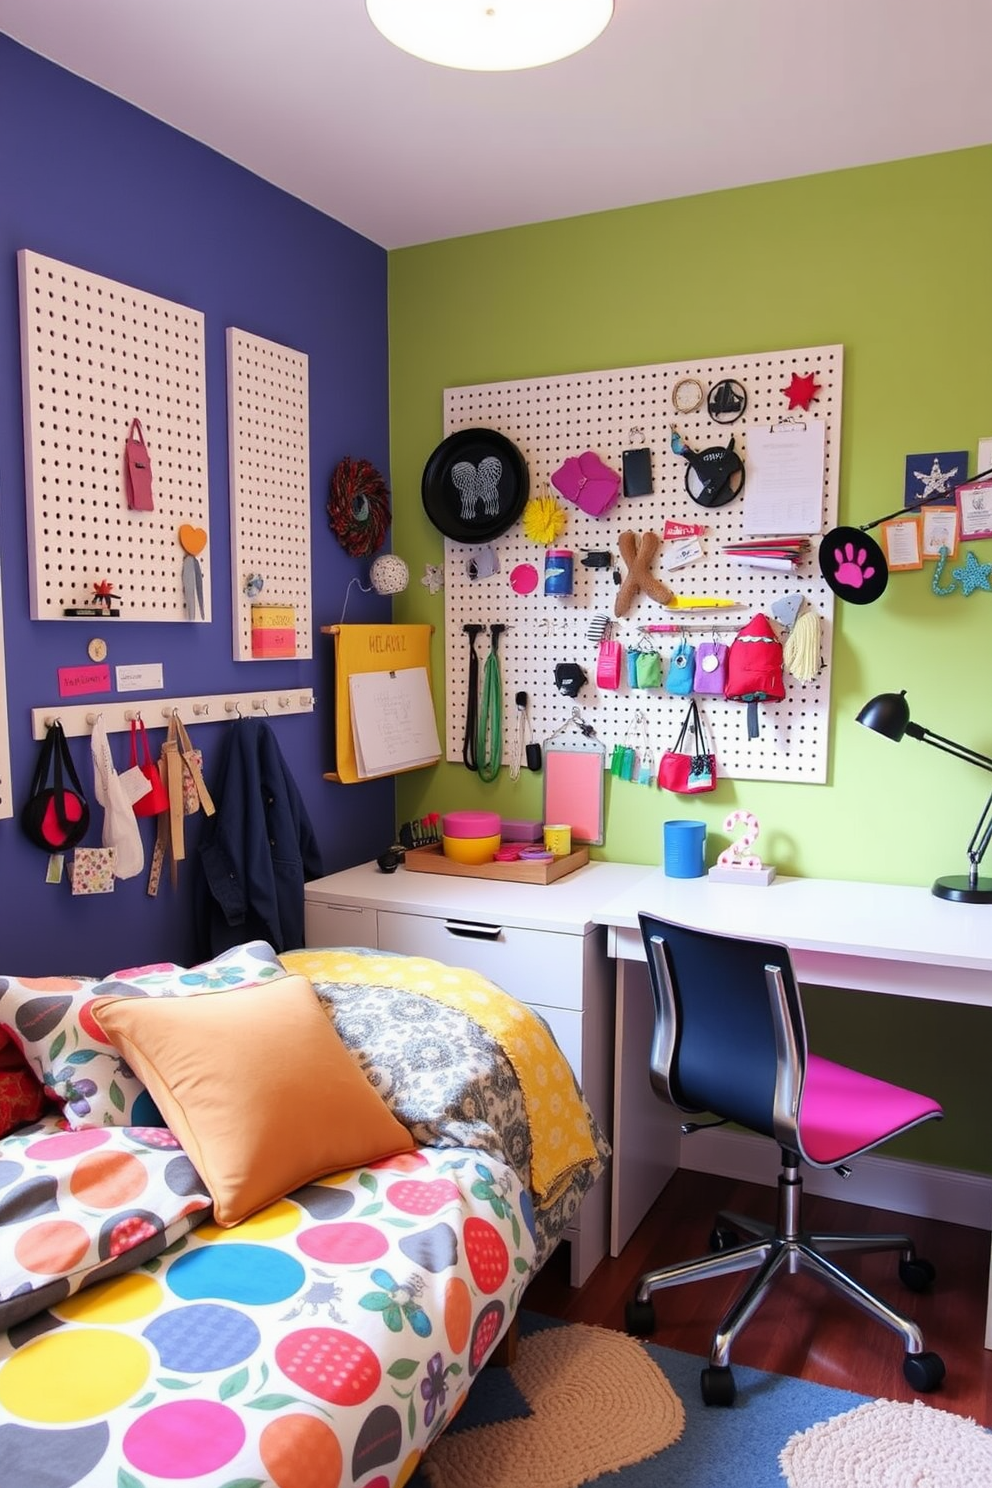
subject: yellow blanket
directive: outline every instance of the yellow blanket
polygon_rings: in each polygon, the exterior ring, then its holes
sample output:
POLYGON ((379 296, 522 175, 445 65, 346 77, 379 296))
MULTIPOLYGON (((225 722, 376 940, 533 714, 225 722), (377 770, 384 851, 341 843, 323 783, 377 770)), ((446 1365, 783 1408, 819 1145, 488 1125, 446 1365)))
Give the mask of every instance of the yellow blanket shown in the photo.
POLYGON ((388 986, 429 997, 472 1018, 501 1046, 520 1084, 531 1129, 532 1144, 531 1183, 539 1208, 552 1203, 575 1169, 599 1159, 584 1104, 577 1092, 572 1071, 549 1032, 529 1009, 474 970, 449 966, 428 958, 409 956, 357 954, 351 950, 292 951, 279 957, 289 972, 306 975, 313 982, 343 981, 353 985, 388 986))

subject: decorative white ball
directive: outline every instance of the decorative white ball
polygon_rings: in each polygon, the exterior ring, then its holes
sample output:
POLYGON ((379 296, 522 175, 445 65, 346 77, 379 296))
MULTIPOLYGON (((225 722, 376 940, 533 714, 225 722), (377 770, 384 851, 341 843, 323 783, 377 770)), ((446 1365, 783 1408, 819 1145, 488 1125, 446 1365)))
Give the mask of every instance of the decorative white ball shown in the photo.
POLYGON ((409 582, 409 570, 405 561, 396 554, 383 554, 374 559, 370 568, 370 583, 379 595, 388 595, 398 593, 405 590, 409 582))

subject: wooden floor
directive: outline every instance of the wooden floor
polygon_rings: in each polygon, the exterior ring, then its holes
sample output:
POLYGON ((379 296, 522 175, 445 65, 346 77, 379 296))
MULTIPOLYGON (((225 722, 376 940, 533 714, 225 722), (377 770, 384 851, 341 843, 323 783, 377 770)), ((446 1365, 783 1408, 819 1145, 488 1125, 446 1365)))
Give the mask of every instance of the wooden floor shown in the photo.
MULTIPOLYGON (((918 1255, 932 1261, 938 1275, 932 1291, 915 1295, 900 1284, 894 1254, 846 1255, 842 1262, 856 1278, 913 1317, 922 1329, 926 1347, 942 1356, 948 1374, 939 1392, 916 1397, 902 1376, 903 1349, 899 1337, 811 1278, 802 1275, 782 1277, 740 1336, 732 1352, 732 1361, 857 1392, 875 1398, 910 1401, 918 1398, 992 1427, 992 1352, 983 1348, 991 1237, 987 1231, 900 1215, 811 1196, 805 1200, 804 1219, 807 1228, 878 1232, 906 1230, 916 1241, 918 1255)), ((619 1257, 604 1260, 581 1290, 568 1285, 566 1246, 561 1247, 527 1291, 523 1305, 532 1311, 572 1321, 623 1329, 625 1301, 632 1297, 639 1275, 650 1268, 705 1253, 716 1214, 722 1207, 774 1221, 775 1190, 680 1169, 619 1257)), ((697 1355, 708 1354, 713 1329, 743 1283, 740 1274, 663 1290, 654 1297, 657 1328, 651 1341, 697 1355)))

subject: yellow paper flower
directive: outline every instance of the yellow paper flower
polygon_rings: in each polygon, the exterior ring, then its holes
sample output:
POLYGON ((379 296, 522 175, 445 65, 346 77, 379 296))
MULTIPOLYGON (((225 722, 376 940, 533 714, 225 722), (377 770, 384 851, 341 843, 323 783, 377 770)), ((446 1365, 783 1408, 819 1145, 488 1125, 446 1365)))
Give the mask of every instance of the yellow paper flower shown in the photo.
POLYGON ((567 519, 567 513, 554 496, 544 488, 539 495, 528 500, 523 511, 522 523, 525 536, 532 541, 545 546, 553 545, 563 533, 567 519))

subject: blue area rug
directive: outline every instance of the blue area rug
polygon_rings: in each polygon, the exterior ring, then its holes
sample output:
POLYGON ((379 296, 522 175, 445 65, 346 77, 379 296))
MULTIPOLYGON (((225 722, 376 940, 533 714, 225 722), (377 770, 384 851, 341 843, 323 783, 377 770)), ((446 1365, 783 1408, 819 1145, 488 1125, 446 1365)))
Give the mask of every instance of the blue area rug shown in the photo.
MULTIPOLYGON (((576 1478, 574 1488, 585 1482, 595 1488, 784 1488, 778 1455, 794 1433, 866 1403, 862 1395, 734 1365, 738 1397, 732 1408, 706 1407, 701 1400, 698 1375, 705 1360, 650 1344, 642 1345, 664 1375, 685 1409, 685 1423, 678 1440, 632 1465, 576 1478)), ((482 1372, 447 1436, 529 1417, 532 1409, 507 1369, 489 1367, 482 1372)), ((487 1447, 485 1428, 471 1440, 471 1452, 478 1455, 477 1488, 482 1488, 496 1476, 486 1469, 498 1448, 495 1436, 487 1447)), ((592 1389, 588 1407, 605 1442, 610 1437, 612 1410, 592 1389)), ((521 1316, 521 1337, 546 1329, 569 1326, 558 1321, 523 1312, 521 1316)), ((410 1488, 433 1488, 434 1468, 422 1465, 410 1482, 410 1488)), ((535 1478, 519 1463, 521 1488, 535 1478)))

